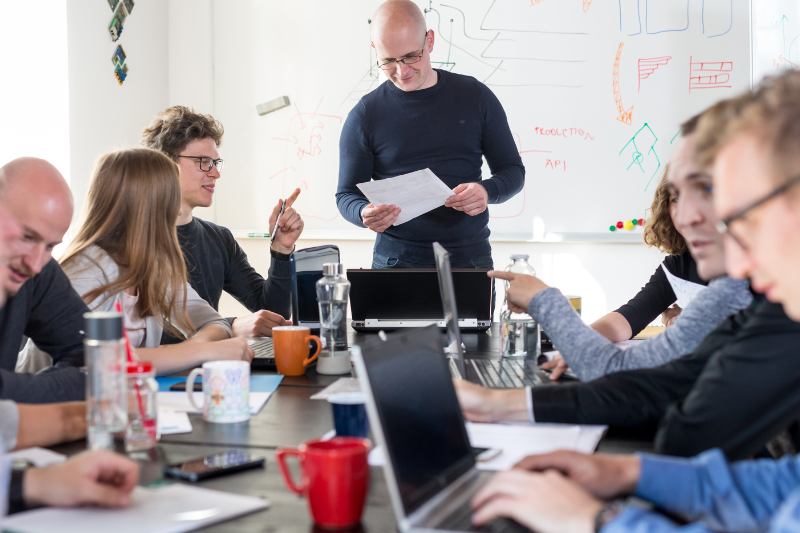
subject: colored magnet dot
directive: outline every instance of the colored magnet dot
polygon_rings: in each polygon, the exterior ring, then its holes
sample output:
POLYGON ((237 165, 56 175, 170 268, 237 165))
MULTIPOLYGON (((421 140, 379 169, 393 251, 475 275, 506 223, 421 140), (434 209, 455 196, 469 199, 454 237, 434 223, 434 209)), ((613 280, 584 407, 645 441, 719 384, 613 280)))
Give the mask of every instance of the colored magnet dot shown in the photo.
POLYGON ((622 221, 618 221, 620 222, 617 222, 616 226, 618 229, 622 229, 624 226, 623 222, 622 221))
POLYGON ((647 222, 643 219, 639 219, 638 221, 638 225, 640 226, 644 226, 646 223, 647 222))
POLYGON ((628 230, 632 230, 633 226, 632 222, 630 220, 626 220, 624 224, 624 229, 628 230))
POLYGON ((616 231, 616 226, 613 225, 609 227, 609 230, 613 232, 616 231))
POLYGON ((638 224, 638 220, 636 219, 632 219, 632 221, 631 221, 633 226, 636 226, 638 224))

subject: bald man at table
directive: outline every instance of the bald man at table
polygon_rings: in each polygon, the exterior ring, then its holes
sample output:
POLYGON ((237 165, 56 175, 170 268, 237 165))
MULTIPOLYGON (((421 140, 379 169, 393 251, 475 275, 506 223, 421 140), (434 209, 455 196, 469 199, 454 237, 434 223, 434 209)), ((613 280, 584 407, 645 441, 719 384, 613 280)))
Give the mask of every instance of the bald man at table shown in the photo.
POLYGON ((438 240, 450 253, 453 268, 494 268, 491 256, 488 204, 502 203, 521 191, 524 185, 525 170, 512 136, 505 113, 498 99, 486 86, 472 77, 432 68, 431 59, 434 43, 434 30, 427 30, 422 11, 410 0, 389 0, 378 8, 371 22, 372 42, 378 57, 377 63, 388 79, 376 89, 362 98, 349 114, 343 128, 340 143, 340 161, 337 206, 343 217, 359 227, 366 227, 377 233, 372 268, 433 268, 435 264, 431 243, 438 240), (356 186, 361 183, 394 177, 429 167, 455 194, 442 206, 398 226, 392 226, 401 211, 396 205, 372 205, 356 186), (484 157, 492 174, 489 179, 481 179, 484 157))

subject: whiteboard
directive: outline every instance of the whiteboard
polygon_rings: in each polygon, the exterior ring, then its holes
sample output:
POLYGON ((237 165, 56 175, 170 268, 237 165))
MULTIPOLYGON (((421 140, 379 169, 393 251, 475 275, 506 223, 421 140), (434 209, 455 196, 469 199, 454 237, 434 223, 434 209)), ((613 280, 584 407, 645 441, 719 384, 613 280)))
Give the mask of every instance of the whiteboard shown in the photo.
MULTIPOLYGON (((435 34, 433 66, 474 77, 489 86, 502 103, 526 170, 525 190, 504 204, 489 206, 492 237, 525 240, 571 235, 607 235, 610 241, 634 238, 630 232, 608 230, 617 221, 645 217, 681 122, 715 102, 749 89, 751 78, 750 9, 748 0, 448 0, 418 2, 435 34)), ((368 21, 380 1, 366 0, 289 2, 256 0, 214 3, 214 113, 227 130, 221 152, 227 164, 217 187, 216 222, 238 231, 265 231, 271 207, 296 186, 303 190, 296 207, 304 216, 308 238, 371 235, 342 219, 334 203, 338 177, 338 143, 344 119, 361 97, 385 81, 375 66, 368 21), (254 105, 285 95, 291 99, 290 107, 259 117, 254 105)))
POLYGON ((753 5, 752 31, 753 35, 753 77, 754 83, 758 83, 765 75, 777 75, 787 70, 800 68, 800 3, 796 0, 757 0, 753 5))

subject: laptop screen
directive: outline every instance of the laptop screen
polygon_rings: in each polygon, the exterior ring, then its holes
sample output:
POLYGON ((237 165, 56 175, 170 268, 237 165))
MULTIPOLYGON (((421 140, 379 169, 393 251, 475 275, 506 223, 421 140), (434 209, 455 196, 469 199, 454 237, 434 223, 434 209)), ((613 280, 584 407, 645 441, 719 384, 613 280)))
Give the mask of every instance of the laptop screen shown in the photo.
POLYGON ((440 292, 443 306, 445 325, 449 341, 449 355, 454 360, 461 378, 466 379, 465 365, 463 359, 461 334, 459 329, 457 307, 450 263, 450 254, 438 242, 434 242, 433 247, 437 268, 440 292))
POLYGON ((330 245, 294 251, 291 256, 292 284, 292 319, 295 324, 303 323, 309 325, 319 323, 319 311, 316 294, 316 282, 323 277, 323 263, 340 263, 338 247, 330 245))
POLYGON ((392 336, 386 341, 365 347, 361 350, 386 443, 388 456, 392 464, 406 515, 410 514, 433 496, 474 466, 474 458, 450 375, 448 364, 442 352, 442 337, 435 325, 423 329, 392 336))

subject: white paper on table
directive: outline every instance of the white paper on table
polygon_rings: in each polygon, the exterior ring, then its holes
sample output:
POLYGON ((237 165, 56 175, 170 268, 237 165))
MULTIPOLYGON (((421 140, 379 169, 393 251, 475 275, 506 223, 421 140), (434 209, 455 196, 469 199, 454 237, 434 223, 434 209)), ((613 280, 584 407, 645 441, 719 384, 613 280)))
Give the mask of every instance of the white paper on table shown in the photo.
POLYGON ((24 460, 39 468, 61 463, 66 460, 67 456, 50 450, 38 447, 33 447, 8 453, 6 456, 12 460, 24 460))
POLYGON ((596 449, 601 439, 605 434, 608 429, 608 426, 602 425, 581 425, 580 428, 581 429, 578 442, 578 451, 585 453, 591 453, 596 449))
POLYGON ((560 449, 577 450, 580 433, 580 426, 562 425, 547 425, 527 424, 523 425, 509 424, 488 424, 467 422, 466 427, 472 446, 479 448, 498 449, 502 452, 491 460, 477 463, 477 467, 481 470, 505 470, 509 469, 526 456, 547 453, 560 449))
POLYGON ((159 406, 158 415, 158 431, 160 435, 166 435, 191 433, 193 428, 186 412, 176 412, 159 406))
POLYGON ((453 191, 429 169, 425 168, 417 171, 391 178, 356 184, 373 205, 395 205, 402 210, 393 225, 398 226, 423 214, 443 205, 446 199, 454 195, 453 191))
POLYGON ((3 529, 23 533, 106 533, 110 531, 117 533, 179 533, 193 530, 268 508, 270 504, 268 500, 240 495, 182 484, 174 484, 166 486, 153 488, 136 487, 133 492, 132 505, 125 509, 110 509, 86 507, 70 509, 44 508, 20 513, 4 518, 3 529))
POLYGON ((669 271, 663 263, 662 263, 661 267, 665 273, 668 280, 677 298, 677 303, 681 308, 685 308, 699 293, 708 288, 709 287, 703 285, 682 279, 676 276, 669 271))
MULTIPOLYGON (((202 410, 197 409, 191 404, 185 391, 171 391, 167 392, 159 392, 157 396, 159 410, 197 414, 202 413, 202 410)), ((251 415, 258 414, 265 404, 271 395, 271 393, 265 392, 249 392, 249 402, 251 415)), ((203 392, 193 392, 195 403, 202 406, 203 398, 203 392)))
MULTIPOLYGON (((520 460, 529 455, 541 454, 563 449, 588 453, 593 452, 606 429, 606 426, 586 426, 551 424, 483 424, 467 422, 466 426, 472 447, 501 449, 500 455, 488 461, 475 463, 480 470, 505 470, 510 468, 520 460)), ((377 446, 370 452, 368 460, 371 466, 383 466, 386 461, 383 447, 377 446)))
POLYGON ((325 400, 330 396, 337 393, 354 392, 362 392, 360 384, 357 378, 339 378, 338 380, 310 397, 311 400, 325 400))

